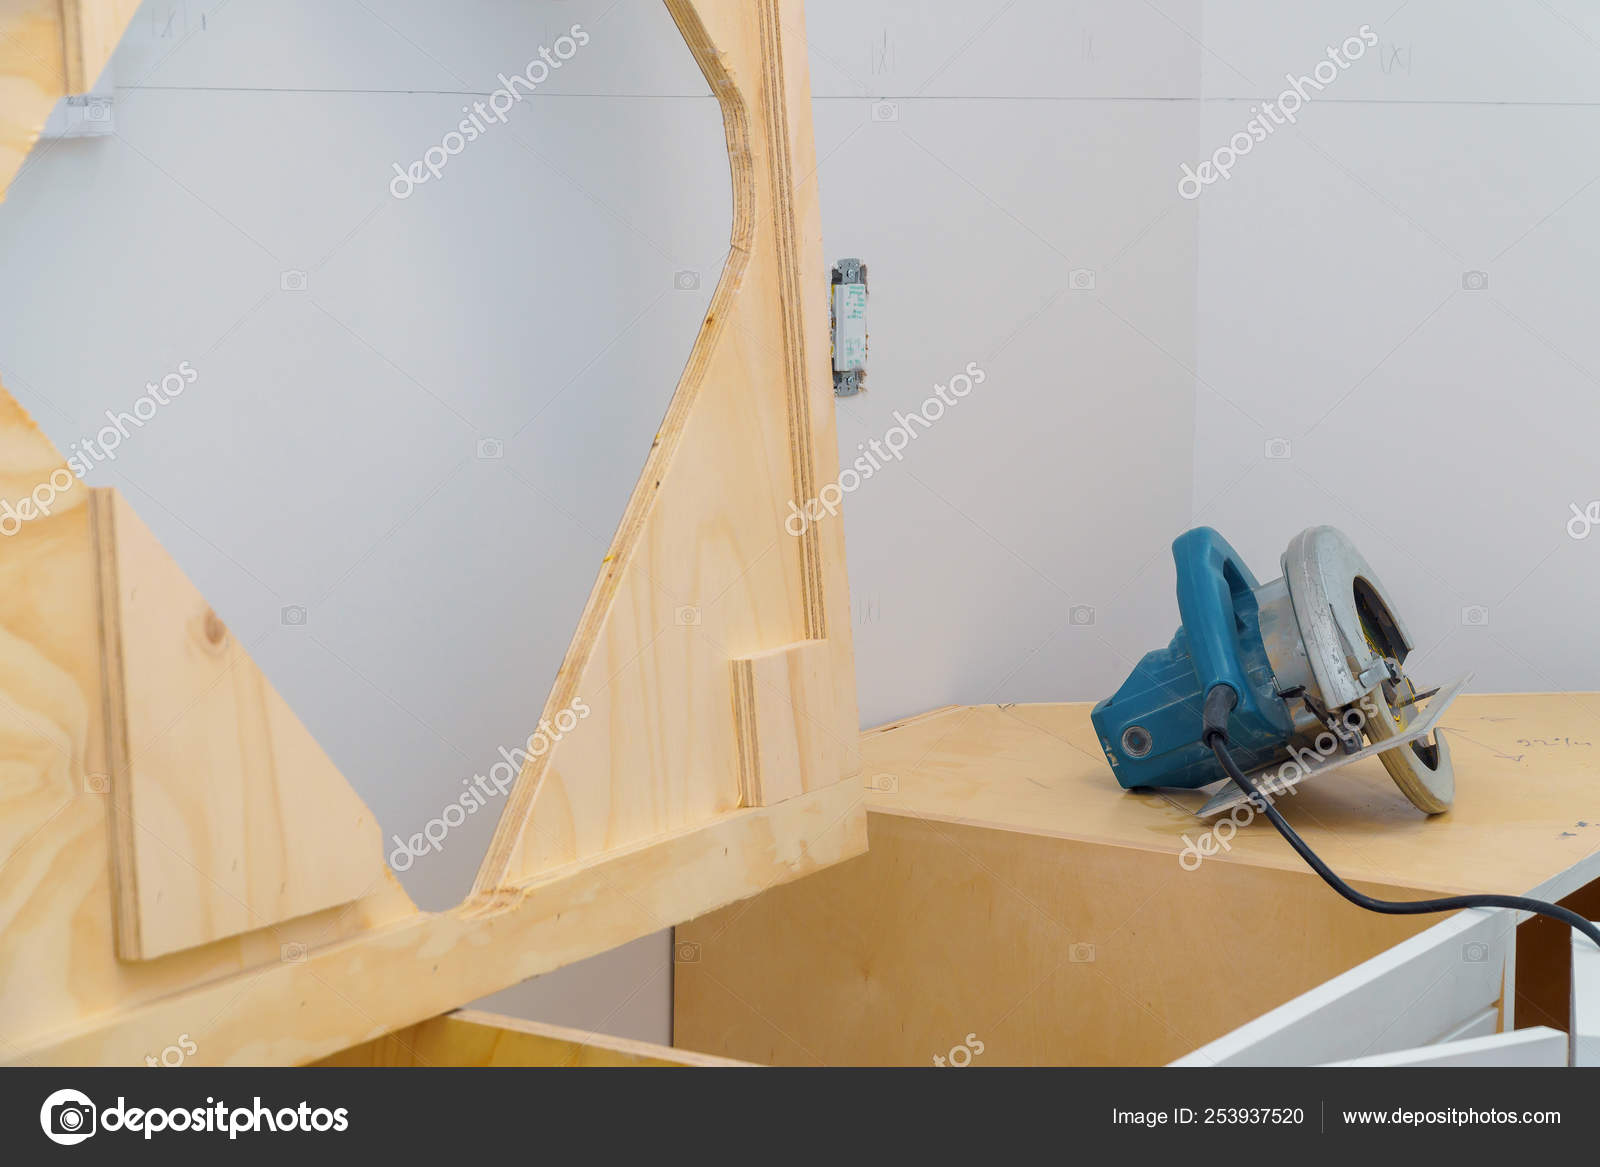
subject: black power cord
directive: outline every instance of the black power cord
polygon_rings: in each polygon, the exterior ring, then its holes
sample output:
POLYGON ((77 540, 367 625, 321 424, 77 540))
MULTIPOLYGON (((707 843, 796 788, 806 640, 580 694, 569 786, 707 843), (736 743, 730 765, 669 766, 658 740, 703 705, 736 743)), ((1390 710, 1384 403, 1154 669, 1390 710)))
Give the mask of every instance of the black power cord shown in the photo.
POLYGON ((1600 947, 1600 926, 1567 909, 1534 898, 1495 894, 1474 894, 1413 901, 1388 901, 1371 897, 1354 889, 1324 863, 1236 763, 1228 749, 1227 720, 1238 699, 1232 688, 1225 684, 1217 684, 1205 696, 1203 739, 1233 781, 1240 786, 1309 867, 1340 896, 1360 907, 1380 914, 1397 915, 1435 914, 1470 908, 1505 908, 1540 915, 1569 925, 1600 947))

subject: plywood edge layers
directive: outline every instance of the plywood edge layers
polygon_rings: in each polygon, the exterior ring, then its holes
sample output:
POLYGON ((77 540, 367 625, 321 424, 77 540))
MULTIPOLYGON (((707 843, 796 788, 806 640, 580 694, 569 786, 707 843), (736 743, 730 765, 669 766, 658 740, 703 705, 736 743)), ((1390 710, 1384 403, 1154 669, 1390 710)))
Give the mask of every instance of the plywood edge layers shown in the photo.
POLYGON ((71 1027, 25 1042, 0 1042, 0 1063, 40 1065, 142 1065, 145 1054, 209 1018, 188 1064, 304 1064, 443 1013, 512 984, 832 866, 865 850, 866 829, 859 791, 842 782, 771 807, 746 809, 666 838, 654 839, 547 876, 509 896, 495 913, 472 912, 466 905, 445 913, 416 912, 337 942, 187 987, 133 1009, 98 1013, 71 1027))
MULTIPOLYGON (((795 131, 809 111, 799 3, 787 1, 665 0, 720 104, 730 160, 733 218, 729 256, 689 359, 547 700, 541 723, 549 722, 579 699, 594 697, 581 686, 595 672, 601 639, 634 614, 620 601, 650 592, 651 578, 641 563, 644 545, 699 538, 700 530, 668 528, 663 514, 665 492, 677 488, 676 501, 693 496, 683 474, 724 474, 735 492, 742 483, 708 451, 708 388, 717 390, 717 409, 728 410, 730 333, 782 354, 776 385, 753 380, 736 388, 754 397, 781 392, 787 429, 788 473, 785 482, 765 484, 796 500, 813 497, 819 463, 832 465, 834 441, 830 395, 822 418, 812 404, 826 378, 825 353, 805 333, 818 331, 824 286, 818 215, 810 203, 804 230, 798 224, 794 188, 794 155, 814 156, 809 130, 795 131), (698 425, 693 466, 679 462, 692 424, 698 425), (784 56, 799 51, 798 71, 784 56), (765 287, 770 263, 776 287, 765 287), (761 279, 751 277, 759 256, 761 279)), ((856 750, 855 699, 848 627, 842 534, 837 524, 825 534, 811 527, 800 538, 795 580, 797 627, 776 641, 828 638, 830 627, 843 630, 830 640, 836 687, 849 690, 837 700, 840 779, 854 775, 856 750)), ((565 792, 547 790, 572 748, 564 743, 525 761, 472 889, 473 899, 491 908, 496 896, 561 859, 561 845, 534 842, 535 829, 556 838, 565 792)), ((676 757, 667 783, 726 784, 730 800, 739 798, 739 765, 730 759, 724 774, 676 757)), ((647 784, 650 778, 624 766, 605 776, 587 771, 597 760, 589 753, 574 781, 647 784)), ((652 638, 627 659, 654 660, 659 648, 652 638)), ((771 515, 771 538, 785 540, 780 503, 771 515)), ((733 723, 708 725, 705 736, 737 732, 733 723)), ((707 693, 704 707, 728 709, 728 699, 707 693)), ((626 827, 607 835, 607 845, 629 842, 626 827)), ((638 726, 642 718, 617 712, 617 724, 638 726)), ((742 579, 747 591, 768 585, 742 579)))
POLYGON ((0 0, 0 202, 27 158, 56 103, 64 96, 88 92, 104 67, 138 6, 138 0, 0 0))

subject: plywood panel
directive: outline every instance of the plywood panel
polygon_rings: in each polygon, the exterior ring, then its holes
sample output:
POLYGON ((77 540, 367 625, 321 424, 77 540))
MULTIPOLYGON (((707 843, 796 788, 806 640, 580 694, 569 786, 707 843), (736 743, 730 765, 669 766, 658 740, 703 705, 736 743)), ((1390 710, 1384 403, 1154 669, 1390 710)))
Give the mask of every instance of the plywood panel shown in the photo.
POLYGON ((120 494, 102 488, 91 492, 106 703, 120 954, 129 959, 147 959, 348 903, 385 884, 382 835, 374 817, 244 650, 120 494))
MULTIPOLYGON (((1357 763, 1280 800, 1281 812, 1332 867, 1344 877, 1450 893, 1495 892, 1563 898, 1600 874, 1600 696, 1584 693, 1463 695, 1445 714, 1441 729, 1450 740, 1458 790, 1453 808, 1443 815, 1424 817, 1401 796, 1377 760, 1357 763)), ((872 794, 873 810, 1180 853, 1205 825, 1192 816, 1208 795, 1203 791, 1132 792, 1118 787, 1097 745, 1087 703, 949 707, 864 734, 863 759, 869 787, 883 789, 893 775, 893 791, 872 794)), ((1300 870, 1304 867, 1267 821, 1259 818, 1239 829, 1217 861, 1300 870)))
POLYGON ((111 56, 131 19, 140 6, 141 0, 60 0, 62 16, 64 55, 67 92, 77 94, 87 93, 92 88, 111 56))
MULTIPOLYGON (((1380 917, 1347 905, 1311 874, 1265 821, 1242 822, 1209 857, 1197 858, 1194 842, 1213 826, 1192 817, 1205 792, 1129 792, 1118 787, 1100 753, 1085 704, 946 708, 862 735, 863 770, 870 809, 870 855, 816 879, 679 928, 680 942, 698 947, 699 961, 678 965, 677 1040, 707 1051, 777 1064, 922 1061, 977 1033, 989 1063, 1164 1064, 1226 1034, 1238 1043, 1195 1056, 1288 1059, 1308 1038, 1288 1023, 1311 1018, 1331 1060, 1435 1040, 1501 998, 1514 919, 1493 913, 1484 937, 1449 932, 1476 924, 1443 917, 1380 917), (1444 938, 1411 995, 1401 1001, 1326 982, 1433 925, 1444 938), (1270 1034, 1229 1033, 1275 1005, 1301 1010, 1270 1034), (1249 971, 1251 994, 1238 992, 1240 969, 1249 971), (1333 997, 1294 998, 1325 986, 1333 997), (1483 941, 1482 960, 1463 947, 1483 941)), ((1596 758, 1590 746, 1600 725, 1589 694, 1464 696, 1445 717, 1457 765, 1457 805, 1445 816, 1423 817, 1398 793, 1379 764, 1358 765, 1279 801, 1283 812, 1338 872, 1377 895, 1403 899, 1466 890, 1559 895, 1589 879, 1597 861, 1596 758)))
POLYGON ((625 1067, 636 1068, 735 1067, 749 1064, 641 1042, 477 1011, 464 1010, 425 1021, 333 1055, 314 1064, 321 1067, 522 1067, 567 1068, 625 1067))
MULTIPOLYGON (((535 880, 484 910, 405 914, 385 924, 369 918, 342 943, 310 942, 287 954, 253 952, 253 968, 214 981, 173 974, 169 993, 137 1009, 85 1014, 64 1030, 43 1034, 26 1044, 28 1015, 18 1009, 0 1016, 12 1044, 1 1061, 59 1065, 136 1065, 186 1031, 199 1047, 188 1064, 303 1064, 426 1019, 513 984, 635 939, 695 914, 815 873, 863 851, 866 842, 857 789, 841 783, 769 808, 750 809, 535 880)), ((21 1004, 44 995, 31 985, 15 993, 21 1004)), ((188 954, 140 966, 154 969, 188 954)))
POLYGON ((813 527, 797 538, 784 529, 790 501, 811 498, 837 471, 820 222, 817 208, 802 5, 774 0, 668 0, 668 6, 721 104, 729 149, 734 211, 729 259, 689 362, 544 711, 549 719, 580 695, 609 733, 576 734, 525 765, 476 884, 479 893, 738 806, 743 795, 728 661, 800 641, 823 640, 834 701, 831 726, 837 779, 857 772, 857 719, 841 523, 813 527))
MULTIPOLYGON (((0 604, 0 1060, 28 1059, 28 1050, 56 1032, 172 994, 185 986, 218 980, 382 926, 415 910, 386 871, 376 889, 350 909, 331 909, 152 961, 119 960, 114 925, 109 784, 94 545, 89 524, 89 491, 72 476, 59 454, 12 398, 0 391, 0 501, 15 507, 42 483, 60 483, 46 513, 0 529, 0 604)), ((147 1035, 157 1051, 192 1026, 185 1023, 171 1033, 147 1035)), ((142 1064, 143 1052, 130 1051, 125 1064, 142 1064)))
POLYGON ((138 5, 138 0, 0 0, 0 201, 27 156, 59 98, 88 91, 104 67, 138 5))
POLYGON ((828 646, 823 641, 810 641, 732 661, 732 683, 743 802, 750 806, 768 805, 838 780, 840 765, 836 696, 828 646))
MULTIPOLYGON (((172 669, 173 638, 135 634, 109 674, 100 631, 104 616, 126 624, 143 601, 117 584, 105 606, 87 493, 15 400, 0 392, 0 501, 15 501, 57 480, 48 510, 17 521, 0 550, 0 1060, 15 1062, 134 1064, 188 1032, 200 1064, 308 1062, 440 1014, 465 1002, 839 862, 865 849, 842 540, 837 528, 797 540, 783 531, 788 501, 836 472, 831 392, 815 289, 826 286, 813 190, 800 190, 813 167, 801 5, 795 0, 672 0, 669 7, 722 102, 736 200, 732 256, 545 712, 550 721, 581 694, 596 727, 531 761, 513 792, 472 898, 448 913, 418 912, 385 869, 361 899, 148 960, 120 961, 112 930, 119 897, 112 880, 117 803, 106 791, 172 791, 169 824, 244 822, 283 857, 244 865, 247 896, 273 897, 270 870, 292 891, 326 879, 345 896, 354 809, 334 798, 345 837, 299 854, 272 789, 299 780, 262 763, 267 743, 286 744, 295 771, 321 765, 263 690, 248 687, 210 710, 193 749, 154 749, 174 766, 209 767, 232 755, 247 772, 242 800, 207 789, 198 808, 194 773, 141 773, 142 751, 119 744, 120 783, 109 782, 108 732, 123 724, 132 738, 171 711, 145 672, 172 669), (729 661, 803 641, 823 641, 837 724, 836 774, 802 774, 805 792, 768 807, 742 807, 729 661)), ((135 575, 166 579, 154 618, 180 621, 214 652, 228 641, 161 562, 135 575)), ((31 27, 15 20, 0 31, 28 38, 31 27)), ((0 19, 34 11, 13 0, 0 19)), ((298 910, 299 898, 267 913, 298 910)))
MULTIPOLYGON (((867 855, 810 879, 678 927, 677 944, 694 958, 676 965, 674 1043, 720 1055, 775 1065, 929 1065, 973 1034, 984 1046, 979 1065, 1163 1065, 1426 927, 1427 920, 1374 916, 1335 898, 1313 875, 1211 862, 1191 873, 1158 852, 873 813, 867 855)), ((1375 894, 1404 894, 1403 889, 1367 887, 1375 894)))

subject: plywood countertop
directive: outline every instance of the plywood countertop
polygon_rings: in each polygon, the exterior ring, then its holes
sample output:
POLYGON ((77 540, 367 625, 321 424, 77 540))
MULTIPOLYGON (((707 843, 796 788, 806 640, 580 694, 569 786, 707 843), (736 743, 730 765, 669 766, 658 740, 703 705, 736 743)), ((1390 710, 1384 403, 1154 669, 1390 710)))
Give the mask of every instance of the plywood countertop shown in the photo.
MULTIPOLYGON (((1347 879, 1441 892, 1495 892, 1560 898, 1600 875, 1600 693, 1472 694, 1459 698, 1442 719, 1456 769, 1456 803, 1448 813, 1430 818, 1413 809, 1375 758, 1308 782, 1296 793, 1278 799, 1283 814, 1330 865, 1347 879)), ((1119 787, 1098 747, 1086 703, 948 707, 868 731, 862 737, 862 760, 872 813, 899 815, 1178 854, 1212 827, 1192 814, 1208 797, 1201 791, 1128 792, 1119 787)), ((1205 862, 1241 863, 1283 869, 1304 867, 1263 816, 1238 827, 1227 848, 1205 862)))

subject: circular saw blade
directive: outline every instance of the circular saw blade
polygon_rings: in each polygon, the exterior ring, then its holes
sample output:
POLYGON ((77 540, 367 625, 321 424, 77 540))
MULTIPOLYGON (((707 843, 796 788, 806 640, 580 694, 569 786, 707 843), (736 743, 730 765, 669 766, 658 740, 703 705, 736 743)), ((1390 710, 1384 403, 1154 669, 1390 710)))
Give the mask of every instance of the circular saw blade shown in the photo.
MULTIPOLYGON (((1453 770, 1447 743, 1441 731, 1435 729, 1431 746, 1423 741, 1413 741, 1382 752, 1379 756, 1393 781, 1411 803, 1426 814, 1433 815, 1447 811, 1453 802, 1454 788, 1453 770)), ((1416 705, 1392 706, 1385 692, 1387 686, 1379 685, 1367 697, 1376 708, 1377 715, 1368 717, 1365 728, 1369 740, 1376 744, 1401 735, 1415 715, 1416 705)))

